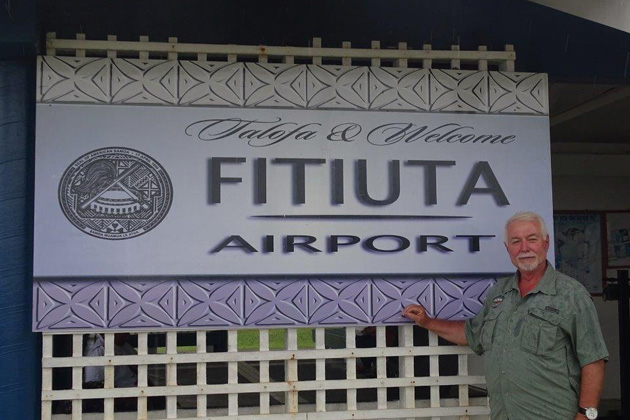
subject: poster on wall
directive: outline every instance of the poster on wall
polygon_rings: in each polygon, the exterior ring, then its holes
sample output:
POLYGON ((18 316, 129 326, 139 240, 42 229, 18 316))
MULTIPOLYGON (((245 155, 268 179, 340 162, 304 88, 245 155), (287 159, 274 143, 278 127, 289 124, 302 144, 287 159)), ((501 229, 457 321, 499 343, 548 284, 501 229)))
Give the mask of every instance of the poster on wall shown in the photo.
POLYGON ((149 276, 170 275, 284 275, 455 273, 504 273, 514 271, 503 245, 503 223, 516 211, 533 210, 552 220, 548 118, 544 116, 484 115, 437 113, 371 112, 311 110, 40 104, 37 110, 36 183, 34 271, 37 277, 149 276))
POLYGON ((554 224, 556 259, 556 269, 582 283, 591 294, 602 294, 602 267, 601 220, 601 215, 594 213, 584 213, 580 214, 574 213, 555 213, 554 218, 554 224))
POLYGON ((608 268, 621 268, 630 267, 630 213, 626 212, 606 213, 607 234, 608 268))

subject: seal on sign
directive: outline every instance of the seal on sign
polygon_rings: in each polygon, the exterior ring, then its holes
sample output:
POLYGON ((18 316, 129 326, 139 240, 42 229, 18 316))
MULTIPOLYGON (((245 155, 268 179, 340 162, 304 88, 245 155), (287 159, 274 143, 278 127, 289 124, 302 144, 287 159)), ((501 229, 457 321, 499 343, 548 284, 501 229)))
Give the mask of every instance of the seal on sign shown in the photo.
POLYGON ((130 239, 141 235, 155 228, 166 216, 172 204, 173 190, 170 178, 162 166, 151 157, 139 151, 121 147, 110 147, 92 151, 78 158, 64 172, 59 185, 58 195, 60 206, 67 219, 76 227, 88 235, 110 240, 130 239))

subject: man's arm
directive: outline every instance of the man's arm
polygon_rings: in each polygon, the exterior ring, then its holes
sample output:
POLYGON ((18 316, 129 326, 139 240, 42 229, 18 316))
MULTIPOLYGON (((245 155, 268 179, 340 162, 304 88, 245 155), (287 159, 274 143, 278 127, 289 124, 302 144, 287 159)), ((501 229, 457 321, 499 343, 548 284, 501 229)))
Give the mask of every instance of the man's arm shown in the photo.
MULTIPOLYGON (((603 386, 604 374, 604 368, 605 364, 604 360, 600 360, 583 366, 581 370, 581 383, 579 401, 579 406, 583 408, 593 407, 597 407, 603 386)), ((574 419, 579 420, 587 419, 585 415, 578 413, 574 419)))
POLYGON ((414 304, 404 308, 402 315, 414 321, 417 325, 435 333, 446 340, 459 345, 467 345, 468 343, 465 334, 465 321, 452 321, 435 319, 428 316, 423 306, 414 304))

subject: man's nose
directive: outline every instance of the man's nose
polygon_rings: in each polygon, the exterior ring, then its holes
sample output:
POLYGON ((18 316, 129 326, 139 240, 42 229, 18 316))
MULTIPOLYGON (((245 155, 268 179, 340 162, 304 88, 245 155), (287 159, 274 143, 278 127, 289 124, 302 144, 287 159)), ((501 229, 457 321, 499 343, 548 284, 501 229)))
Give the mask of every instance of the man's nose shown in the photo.
POLYGON ((530 249, 529 245, 527 241, 522 241, 520 245, 520 252, 525 252, 530 250, 530 249))

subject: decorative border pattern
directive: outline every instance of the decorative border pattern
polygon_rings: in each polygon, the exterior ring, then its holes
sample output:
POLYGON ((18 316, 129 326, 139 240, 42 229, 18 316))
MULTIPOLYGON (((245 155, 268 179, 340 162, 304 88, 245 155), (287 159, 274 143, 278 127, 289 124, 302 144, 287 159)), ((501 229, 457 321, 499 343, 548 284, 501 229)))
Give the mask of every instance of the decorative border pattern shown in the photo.
POLYGON ((414 303, 421 303, 433 315, 445 319, 465 319, 474 316, 481 308, 488 290, 496 282, 493 277, 477 278, 439 279, 438 278, 410 278, 270 279, 266 280, 238 279, 136 280, 121 281, 57 280, 35 279, 34 290, 34 331, 105 329, 173 329, 277 327, 399 324, 409 322, 401 316, 402 307, 414 303))
POLYGON ((396 111, 548 115, 547 78, 545 74, 431 69, 256 63, 93 58, 39 56, 38 61, 37 101, 41 103, 145 104, 158 105, 241 107, 275 107, 305 109, 383 110, 396 111))

